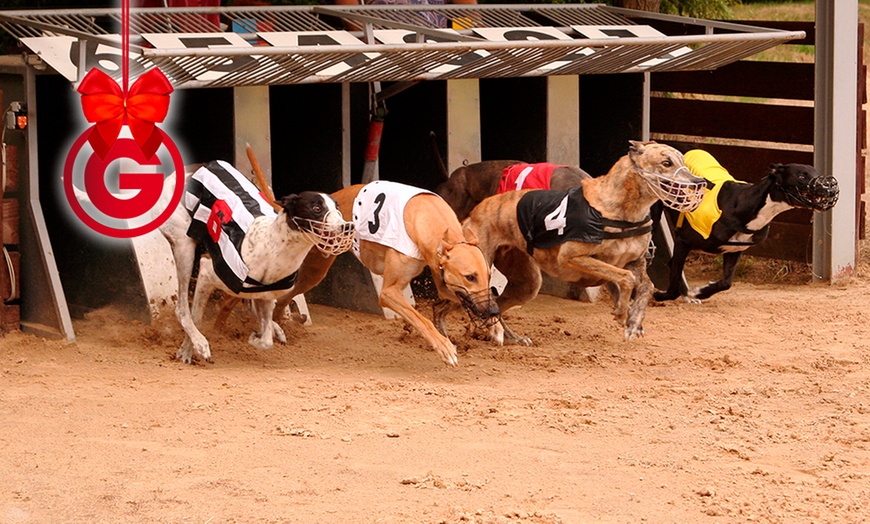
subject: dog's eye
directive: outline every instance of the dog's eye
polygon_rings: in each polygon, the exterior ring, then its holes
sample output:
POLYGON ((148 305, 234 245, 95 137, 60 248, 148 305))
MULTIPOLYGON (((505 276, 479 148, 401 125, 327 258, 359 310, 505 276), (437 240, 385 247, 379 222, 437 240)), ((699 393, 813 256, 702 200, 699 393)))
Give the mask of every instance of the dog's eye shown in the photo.
POLYGON ((673 164, 670 160, 666 160, 663 162, 663 166, 668 168, 672 166, 673 164))
POLYGON ((313 208, 312 208, 315 213, 321 213, 322 211, 322 207, 319 205, 314 205, 313 208))
POLYGON ((465 277, 468 282, 471 283, 476 283, 477 281, 478 280, 476 275, 466 275, 465 277))

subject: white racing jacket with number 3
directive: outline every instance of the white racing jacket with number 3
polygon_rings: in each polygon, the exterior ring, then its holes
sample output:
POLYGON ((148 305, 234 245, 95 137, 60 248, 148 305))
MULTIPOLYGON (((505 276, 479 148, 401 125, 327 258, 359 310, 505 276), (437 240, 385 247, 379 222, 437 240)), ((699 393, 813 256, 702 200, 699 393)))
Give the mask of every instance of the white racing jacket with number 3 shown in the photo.
POLYGON ((424 259, 416 245, 407 234, 404 219, 404 210, 407 203, 414 196, 425 193, 435 194, 429 191, 400 183, 379 180, 370 183, 362 188, 354 202, 352 216, 355 232, 353 247, 354 254, 359 258, 359 241, 364 240, 380 244, 394 249, 405 255, 420 260, 424 259))

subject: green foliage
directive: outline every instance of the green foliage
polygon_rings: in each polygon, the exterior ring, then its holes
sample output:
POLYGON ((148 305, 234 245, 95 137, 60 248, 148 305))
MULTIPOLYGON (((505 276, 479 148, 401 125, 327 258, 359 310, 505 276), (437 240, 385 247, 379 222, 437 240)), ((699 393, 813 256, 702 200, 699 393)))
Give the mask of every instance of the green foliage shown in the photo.
POLYGON ((733 18, 732 7, 741 4, 740 0, 661 0, 661 12, 664 13, 692 17, 710 19, 728 19, 733 18))
MULTIPOLYGON (((732 17, 731 7, 741 4, 740 0, 661 0, 660 11, 663 13, 710 19, 728 19, 732 17)), ((481 4, 561 4, 584 3, 602 3, 608 5, 616 5, 623 6, 621 0, 477 0, 481 4)))

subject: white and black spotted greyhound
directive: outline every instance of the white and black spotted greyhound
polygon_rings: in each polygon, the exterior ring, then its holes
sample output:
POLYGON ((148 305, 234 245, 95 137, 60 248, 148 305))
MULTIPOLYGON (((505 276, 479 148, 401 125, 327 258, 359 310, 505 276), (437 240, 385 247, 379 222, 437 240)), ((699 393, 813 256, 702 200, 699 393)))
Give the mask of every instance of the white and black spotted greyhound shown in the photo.
POLYGON ((654 292, 654 298, 658 301, 672 300, 682 296, 688 302, 696 303, 731 287, 736 266, 742 252, 765 240, 768 236, 770 223, 776 215, 793 208, 805 208, 820 212, 832 208, 837 202, 839 191, 836 179, 831 176, 821 176, 813 166, 801 164, 770 164, 767 177, 754 184, 736 181, 710 154, 702 150, 691 150, 684 155, 686 164, 694 174, 708 180, 708 188, 701 205, 692 213, 680 213, 666 210, 674 228, 674 249, 669 265, 669 283, 666 290, 654 292), (682 274, 687 255, 694 250, 723 255, 723 275, 721 279, 694 290, 687 289, 682 274))
POLYGON ((170 243, 178 275, 178 300, 176 312, 186 336, 176 355, 177 359, 190 364, 196 357, 211 362, 210 344, 198 329, 206 303, 215 288, 230 295, 250 299, 260 325, 249 338, 249 343, 260 349, 271 348, 274 337, 284 344, 286 338, 282 330, 272 319, 275 300, 292 287, 296 273, 313 246, 327 255, 334 255, 350 249, 353 233, 352 224, 344 221, 334 199, 327 194, 307 191, 283 197, 277 202, 281 209, 277 213, 251 182, 227 162, 213 161, 187 172, 184 198, 160 231, 170 243), (189 286, 198 243, 206 244, 210 256, 201 259, 194 295, 192 313, 188 300, 189 286))

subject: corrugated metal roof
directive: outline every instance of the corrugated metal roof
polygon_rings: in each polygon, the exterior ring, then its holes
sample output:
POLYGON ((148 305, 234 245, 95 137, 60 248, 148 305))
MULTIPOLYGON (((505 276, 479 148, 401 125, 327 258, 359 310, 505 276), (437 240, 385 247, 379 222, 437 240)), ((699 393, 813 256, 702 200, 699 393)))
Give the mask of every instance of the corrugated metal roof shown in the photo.
MULTIPOLYGON (((340 82, 405 81, 466 78, 481 78, 675 71, 714 69, 793 39, 804 38, 804 33, 663 15, 590 4, 532 5, 487 5, 311 6, 131 9, 132 72, 159 66, 177 88, 340 82), (667 35, 648 25, 658 20, 680 23, 691 34, 667 35)), ((96 65, 119 77, 120 71, 112 65, 119 53, 120 10, 71 9, 57 10, 0 11, 0 26, 21 40, 51 66, 74 81, 86 72, 75 63, 85 57, 86 68, 96 65)))

